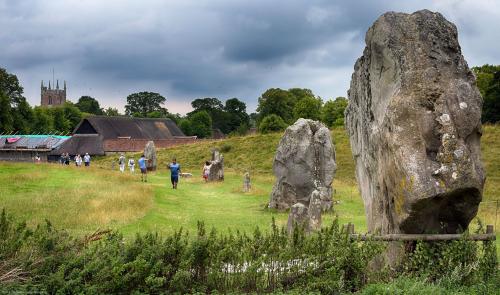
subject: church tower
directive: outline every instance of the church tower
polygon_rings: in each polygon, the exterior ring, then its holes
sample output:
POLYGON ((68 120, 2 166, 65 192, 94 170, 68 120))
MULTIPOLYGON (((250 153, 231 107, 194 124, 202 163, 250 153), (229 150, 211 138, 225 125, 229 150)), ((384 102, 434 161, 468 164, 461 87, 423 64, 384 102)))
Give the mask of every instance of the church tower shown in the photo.
POLYGON ((44 86, 43 80, 42 79, 41 86, 41 106, 56 106, 64 104, 66 101, 66 81, 64 81, 64 87, 63 89, 59 89, 59 85, 58 80, 56 85, 54 89, 51 88, 55 85, 51 85, 50 80, 48 86, 49 87, 44 86))

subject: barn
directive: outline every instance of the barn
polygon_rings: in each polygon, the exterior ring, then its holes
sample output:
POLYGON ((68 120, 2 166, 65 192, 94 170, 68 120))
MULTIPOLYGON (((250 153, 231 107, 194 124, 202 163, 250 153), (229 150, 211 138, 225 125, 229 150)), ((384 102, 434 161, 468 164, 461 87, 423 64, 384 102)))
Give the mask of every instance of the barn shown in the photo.
POLYGON ((73 156, 78 154, 103 155, 121 152, 137 152, 142 151, 148 141, 154 141, 156 148, 162 148, 194 142, 196 141, 196 137, 185 136, 173 120, 166 118, 143 118, 121 117, 99 116, 92 116, 82 120, 75 129, 71 138, 66 141, 57 148, 51 152, 51 155, 60 155, 63 153, 67 153, 73 156))

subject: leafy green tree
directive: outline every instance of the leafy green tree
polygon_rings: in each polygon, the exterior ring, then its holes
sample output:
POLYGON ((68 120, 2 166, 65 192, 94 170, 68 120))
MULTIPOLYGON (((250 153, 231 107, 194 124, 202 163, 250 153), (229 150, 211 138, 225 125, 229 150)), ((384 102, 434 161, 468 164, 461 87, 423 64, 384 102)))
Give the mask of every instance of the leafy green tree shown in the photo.
POLYGON ((8 96, 2 91, 0 89, 0 133, 11 133, 14 129, 13 125, 14 121, 13 117, 12 116, 12 112, 10 100, 8 96))
POLYGON ((83 117, 83 113, 74 104, 70 102, 66 102, 63 106, 63 110, 65 119, 69 122, 68 131, 68 132, 72 132, 82 119, 83 117))
POLYGON ((286 124, 282 118, 275 114, 271 114, 263 118, 259 125, 259 130, 260 132, 265 134, 266 133, 273 132, 282 131, 287 128, 288 125, 286 124))
POLYGON ((32 127, 31 126, 32 132, 39 133, 47 133, 53 131, 54 131, 53 120, 53 116, 49 113, 49 109, 44 107, 42 107, 38 106, 33 109, 33 113, 34 117, 32 127))
POLYGON ((5 68, 0 68, 0 89, 9 99, 12 104, 17 104, 23 98, 23 88, 20 84, 16 75, 8 73, 5 68))
POLYGON ((211 118, 212 122, 212 128, 216 128, 220 129, 223 133, 227 134, 230 130, 229 125, 229 119, 228 115, 225 111, 222 102, 217 98, 200 98, 190 102, 194 110, 186 115, 190 116, 197 112, 202 111, 206 111, 211 118))
POLYGON ((121 115, 118 110, 117 108, 108 107, 108 108, 103 111, 104 113, 104 115, 109 116, 119 116, 121 115))
POLYGON ((493 65, 485 64, 485 65, 478 67, 473 67, 472 70, 474 73, 476 77, 476 83, 482 96, 484 97, 489 86, 494 77, 494 73, 500 71, 500 65, 495 66, 493 65))
POLYGON ((31 131, 31 126, 34 118, 33 111, 31 107, 28 103, 24 97, 19 98, 13 109, 13 115, 14 125, 17 131, 24 134, 29 134, 31 131))
POLYGON ((490 123, 496 123, 500 122, 500 70, 494 73, 493 79, 490 82, 488 87, 485 92, 483 99, 483 106, 482 121, 490 123))
POLYGON ((236 98, 231 98, 226 101, 224 109, 227 114, 227 119, 228 131, 229 133, 235 131, 239 129, 239 134, 243 133, 243 129, 247 130, 250 123, 250 118, 246 111, 246 104, 242 101, 236 98))
POLYGON ((325 103, 322 109, 321 119, 328 127, 339 126, 344 126, 344 112, 347 106, 348 102, 347 98, 342 97, 338 97, 334 100, 330 100, 325 103))
POLYGON ((191 123, 189 119, 185 118, 183 119, 181 119, 178 124, 179 127, 185 135, 189 136, 194 135, 194 134, 191 127, 191 123))
POLYGON ((212 121, 210 116, 207 111, 200 111, 195 113, 190 116, 189 117, 191 135, 195 135, 199 137, 200 138, 207 138, 211 136, 212 134, 212 121))
POLYGON ((16 75, 8 73, 5 68, 0 68, 0 96, 1 94, 0 103, 1 103, 0 110, 0 133, 5 132, 15 132, 28 133, 30 130, 29 126, 32 119, 30 110, 31 108, 27 102, 23 95, 23 88, 20 84, 16 75))
POLYGON ((272 88, 267 90, 259 97, 258 102, 257 112, 259 112, 259 118, 262 119, 272 114, 279 116, 284 122, 291 124, 293 120, 293 108, 295 103, 294 98, 289 91, 278 88, 272 88))
POLYGON ((316 120, 319 120, 321 115, 322 102, 320 98, 318 98, 307 96, 309 97, 304 97, 297 102, 294 107, 293 112, 294 116, 294 120, 298 120, 296 119, 301 118, 316 120))
POLYGON ((196 99, 191 102, 192 108, 196 111, 204 110, 210 113, 210 111, 215 110, 221 110, 223 109, 223 105, 221 101, 217 98, 199 98, 201 99, 196 99))
POLYGON ((89 96, 81 96, 78 101, 75 105, 81 112, 97 115, 103 115, 103 110, 100 106, 98 101, 94 98, 89 96))
POLYGON ((53 107, 49 109, 53 119, 53 127, 56 132, 68 133, 70 132, 71 122, 66 118, 64 110, 64 107, 58 106, 57 107, 53 107))
POLYGON ((157 113, 152 112, 159 112, 165 116, 168 114, 168 110, 162 107, 166 100, 164 97, 157 93, 149 92, 140 92, 131 94, 127 98, 127 103, 125 106, 125 114, 129 116, 138 117, 148 117, 149 114, 156 115, 157 113))

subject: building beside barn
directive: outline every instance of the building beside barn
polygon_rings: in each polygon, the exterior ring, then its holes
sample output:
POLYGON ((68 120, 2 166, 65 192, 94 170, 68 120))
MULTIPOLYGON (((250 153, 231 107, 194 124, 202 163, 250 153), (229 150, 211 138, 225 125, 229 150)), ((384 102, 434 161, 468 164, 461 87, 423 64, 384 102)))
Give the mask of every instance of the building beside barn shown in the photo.
POLYGON ((0 135, 0 161, 7 161, 30 162, 34 161, 36 156, 39 155, 41 163, 53 160, 57 160, 57 157, 53 157, 49 154, 70 138, 70 136, 44 135, 0 135))
POLYGON ((72 137, 50 153, 53 155, 60 155, 63 153, 68 153, 73 156, 77 154, 104 155, 112 153, 125 152, 138 152, 142 151, 148 141, 153 141, 156 148, 164 148, 181 144, 196 142, 196 137, 189 136, 185 136, 176 124, 171 119, 163 118, 139 118, 123 117, 94 116, 83 119, 75 129, 72 137))

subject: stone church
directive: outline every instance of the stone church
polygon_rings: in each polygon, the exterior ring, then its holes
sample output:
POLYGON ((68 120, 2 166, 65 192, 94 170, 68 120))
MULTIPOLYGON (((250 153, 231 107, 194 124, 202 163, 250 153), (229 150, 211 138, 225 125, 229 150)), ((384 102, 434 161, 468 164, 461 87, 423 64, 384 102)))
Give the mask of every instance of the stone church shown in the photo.
POLYGON ((55 106, 64 104, 66 101, 66 81, 64 81, 64 85, 63 89, 59 89, 59 85, 58 80, 56 85, 54 89, 53 90, 50 81, 48 87, 44 86, 43 80, 42 79, 41 86, 41 106, 55 106))

